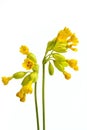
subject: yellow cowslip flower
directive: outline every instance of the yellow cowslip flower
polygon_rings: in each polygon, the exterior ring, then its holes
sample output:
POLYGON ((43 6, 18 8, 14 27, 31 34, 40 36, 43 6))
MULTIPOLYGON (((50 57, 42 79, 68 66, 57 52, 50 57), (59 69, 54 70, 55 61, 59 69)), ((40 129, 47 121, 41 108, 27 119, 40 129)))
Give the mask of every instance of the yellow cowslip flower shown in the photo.
POLYGON ((70 45, 75 46, 79 43, 77 42, 79 42, 77 36, 76 38, 75 34, 72 34, 70 38, 69 40, 68 38, 68 42, 72 42, 72 44, 70 45))
POLYGON ((77 48, 73 47, 73 42, 72 44, 68 44, 67 47, 68 48, 72 50, 73 51, 77 52, 79 50, 77 48))
POLYGON ((76 52, 77 50, 78 49, 72 46, 77 46, 78 42, 79 42, 77 36, 76 38, 75 34, 71 34, 73 35, 68 39, 67 43, 68 42, 67 48, 70 48, 71 50, 76 52))
POLYGON ((69 80, 71 78, 71 74, 65 71, 63 71, 63 72, 65 79, 69 80))
POLYGON ((29 50, 27 46, 23 45, 20 47, 20 52, 23 54, 28 55, 29 54, 29 50))
POLYGON ((20 101, 24 102, 26 98, 26 95, 22 89, 20 91, 16 93, 16 96, 20 98, 20 101))
POLYGON ((60 42, 66 42, 68 39, 72 34, 70 30, 68 29, 70 28, 65 27, 62 31, 61 29, 57 36, 57 41, 60 42))
POLYGON ((34 62, 28 58, 24 59, 24 62, 22 63, 23 67, 27 69, 28 70, 32 69, 34 66, 34 62))
POLYGON ((13 77, 12 76, 8 77, 4 76, 3 78, 2 76, 2 81, 4 85, 7 85, 9 82, 13 77))
POLYGON ((74 59, 69 59, 71 60, 67 60, 68 63, 70 67, 74 69, 74 70, 78 70, 78 66, 77 65, 78 61, 74 59))
POLYGON ((31 94, 33 90, 32 87, 32 81, 29 81, 28 84, 27 84, 23 86, 22 87, 19 92, 17 92, 16 96, 19 97, 21 102, 25 102, 26 98, 26 94, 31 94))

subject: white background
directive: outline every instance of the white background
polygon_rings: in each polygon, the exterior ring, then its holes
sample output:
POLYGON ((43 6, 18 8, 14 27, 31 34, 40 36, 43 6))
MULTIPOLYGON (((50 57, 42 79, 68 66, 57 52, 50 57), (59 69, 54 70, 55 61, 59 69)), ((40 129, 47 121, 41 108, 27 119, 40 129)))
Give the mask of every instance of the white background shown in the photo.
MULTIPOLYGON (((55 73, 53 77, 49 76, 47 72, 46 75, 46 130, 87 130, 87 57, 87 15, 87 7, 86 0, 60 0, 62 1, 56 0, 0 0, 0 76, 8 76, 19 70, 23 70, 21 63, 23 62, 24 56, 19 53, 19 47, 23 44, 29 46, 30 50, 36 54, 40 68, 39 78, 38 85, 38 101, 39 105, 40 121, 42 126, 42 118, 41 112, 42 108, 41 97, 41 74, 42 69, 41 62, 44 55, 45 50, 47 42, 56 36, 59 30, 64 28, 65 26, 69 27, 72 31, 76 33, 79 39, 79 43, 78 47, 79 51, 76 53, 70 52, 67 56, 78 59, 79 69, 78 73, 72 70, 68 70, 72 73, 72 79, 68 81, 64 79, 63 75, 55 69, 55 73)), ((36 130, 35 110, 34 105, 34 95, 28 95, 25 103, 21 103, 15 95, 17 91, 21 88, 21 80, 13 80, 5 87, 0 80, 0 130, 36 130)), ((43 129, 41 125, 41 130, 43 129)))

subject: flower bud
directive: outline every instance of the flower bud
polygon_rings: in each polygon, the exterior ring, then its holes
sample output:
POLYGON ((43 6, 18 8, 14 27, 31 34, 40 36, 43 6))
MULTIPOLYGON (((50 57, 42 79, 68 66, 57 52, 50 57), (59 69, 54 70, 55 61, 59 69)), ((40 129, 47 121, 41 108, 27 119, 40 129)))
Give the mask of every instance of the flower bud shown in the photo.
POLYGON ((52 75, 54 74, 54 69, 53 65, 49 62, 48 69, 49 74, 52 75))

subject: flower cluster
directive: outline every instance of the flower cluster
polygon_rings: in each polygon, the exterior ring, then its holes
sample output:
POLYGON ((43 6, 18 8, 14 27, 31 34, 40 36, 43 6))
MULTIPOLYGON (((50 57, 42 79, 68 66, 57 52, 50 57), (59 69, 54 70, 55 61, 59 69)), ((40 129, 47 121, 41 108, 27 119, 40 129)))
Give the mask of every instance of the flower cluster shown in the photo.
POLYGON ((26 99, 26 94, 31 94, 33 90, 32 88, 32 84, 36 82, 38 78, 38 76, 39 66, 38 66, 36 58, 34 54, 30 52, 27 46, 23 45, 20 47, 20 52, 25 55, 26 55, 26 59, 25 57, 23 64, 22 62, 22 66, 27 70, 29 70, 29 73, 28 71, 24 72, 25 71, 20 71, 15 73, 11 76, 7 77, 6 76, 2 77, 2 81, 4 85, 7 85, 11 79, 16 78, 14 79, 18 79, 23 78, 21 85, 22 85, 21 90, 20 88, 19 92, 16 93, 16 96, 20 98, 20 101, 24 102, 26 99))
POLYGON ((77 46, 78 42, 78 40, 74 33, 73 33, 68 29, 70 28, 65 27, 64 29, 59 31, 58 35, 52 40, 48 42, 45 55, 43 61, 44 65, 45 64, 48 62, 49 62, 48 69, 50 75, 53 75, 54 73, 54 67, 55 66, 59 71, 61 71, 66 79, 70 79, 71 78, 71 74, 65 71, 65 68, 69 66, 70 67, 74 69, 74 70, 78 70, 77 60, 75 59, 68 59, 63 56, 65 55, 62 55, 62 54, 67 52, 69 48, 70 49, 73 51, 77 51, 77 48, 74 46, 77 46), (52 65, 52 61, 53 63, 52 65), (53 65, 54 64, 55 65, 53 66, 53 65))

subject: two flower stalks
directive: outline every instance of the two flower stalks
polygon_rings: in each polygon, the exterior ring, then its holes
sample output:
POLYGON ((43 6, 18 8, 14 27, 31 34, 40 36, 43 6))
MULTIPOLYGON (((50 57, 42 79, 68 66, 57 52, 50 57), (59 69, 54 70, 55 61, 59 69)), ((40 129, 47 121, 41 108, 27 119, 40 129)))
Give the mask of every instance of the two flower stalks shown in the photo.
MULTIPOLYGON (((66 58, 63 54, 68 52, 68 50, 71 50, 75 52, 77 51, 77 49, 76 47, 78 43, 78 40, 75 34, 70 31, 69 28, 66 27, 62 30, 60 30, 56 37, 52 39, 52 40, 47 43, 47 45, 44 57, 42 61, 42 112, 43 126, 43 130, 46 130, 45 112, 45 69, 47 62, 48 64, 48 71, 51 76, 54 74, 55 67, 56 68, 64 75, 65 79, 69 80, 71 78, 71 74, 65 70, 67 68, 65 67, 70 67, 76 71, 78 70, 78 63, 76 59, 70 59, 66 58)), ((27 71, 20 71, 15 73, 11 76, 7 77, 2 77, 2 83, 3 81, 4 85, 7 85, 10 80, 14 78, 17 79, 23 78, 21 79, 23 79, 21 83, 22 87, 16 94, 17 97, 19 97, 21 102, 25 102, 27 93, 28 94, 31 94, 33 90, 32 85, 33 84, 35 85, 34 90, 35 103, 36 115, 37 126, 37 130, 40 130, 39 117, 38 109, 37 94, 37 83, 39 70, 39 66, 37 62, 36 56, 32 53, 29 50, 27 46, 23 45, 20 48, 20 52, 26 56, 22 65, 27 71)))

